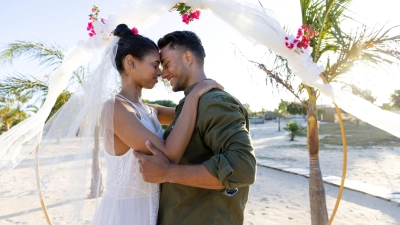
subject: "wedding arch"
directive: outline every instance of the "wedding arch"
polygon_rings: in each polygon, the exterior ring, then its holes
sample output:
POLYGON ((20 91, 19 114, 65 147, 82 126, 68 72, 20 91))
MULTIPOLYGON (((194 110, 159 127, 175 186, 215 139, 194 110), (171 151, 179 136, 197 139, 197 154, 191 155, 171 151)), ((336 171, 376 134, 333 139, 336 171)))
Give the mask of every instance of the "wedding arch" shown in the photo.
MULTIPOLYGON (((400 115, 383 110, 367 101, 350 93, 341 90, 333 85, 326 83, 320 75, 324 68, 313 62, 311 55, 312 49, 293 46, 288 48, 285 43, 288 39, 294 41, 294 36, 286 33, 279 23, 274 12, 261 6, 238 0, 188 0, 180 1, 195 10, 208 10, 232 27, 236 29, 252 43, 265 46, 279 55, 287 59, 290 67, 305 85, 316 88, 335 103, 337 112, 340 118, 340 108, 362 120, 395 136, 400 137, 400 125, 394 121, 400 121, 400 115)), ((149 27, 157 21, 162 14, 177 5, 177 0, 139 0, 123 6, 118 14, 109 16, 103 20, 94 21, 90 28, 96 34, 80 42, 74 48, 69 51, 49 85, 49 90, 44 104, 36 114, 17 125, 7 132, 0 136, 0 178, 15 167, 30 153, 34 151, 39 152, 42 140, 44 124, 58 96, 66 87, 74 70, 86 63, 92 58, 92 53, 96 50, 105 48, 114 37, 110 34, 119 23, 132 24, 143 29, 149 27)), ((42 206, 49 224, 51 223, 41 191, 39 169, 39 157, 37 157, 36 168, 39 193, 42 206)), ((342 191, 345 174, 345 168, 343 172, 341 189, 342 191)), ((345 143, 345 135, 343 135, 344 147, 344 155, 346 150, 345 143)), ((342 132, 344 132, 343 124, 341 123, 342 132)), ((346 154, 343 159, 346 160, 346 154)))

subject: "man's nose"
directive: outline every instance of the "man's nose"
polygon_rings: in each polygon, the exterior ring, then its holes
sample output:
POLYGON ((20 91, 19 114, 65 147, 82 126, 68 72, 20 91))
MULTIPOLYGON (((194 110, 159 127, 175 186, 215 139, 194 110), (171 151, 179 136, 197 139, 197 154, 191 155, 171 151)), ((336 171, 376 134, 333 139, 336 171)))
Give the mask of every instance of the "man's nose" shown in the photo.
POLYGON ((167 70, 165 69, 164 68, 161 72, 161 75, 162 79, 165 79, 168 74, 167 70))

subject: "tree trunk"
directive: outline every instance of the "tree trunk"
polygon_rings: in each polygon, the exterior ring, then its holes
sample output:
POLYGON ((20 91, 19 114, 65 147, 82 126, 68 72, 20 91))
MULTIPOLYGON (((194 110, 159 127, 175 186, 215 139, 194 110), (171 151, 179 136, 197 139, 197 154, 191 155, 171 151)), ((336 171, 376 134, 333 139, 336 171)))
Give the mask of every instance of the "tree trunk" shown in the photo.
POLYGON ((96 125, 95 129, 94 142, 93 154, 92 163, 92 175, 90 193, 89 198, 94 198, 99 197, 103 193, 104 187, 102 183, 102 175, 100 169, 100 154, 99 156, 100 150, 100 132, 99 125, 96 125))
POLYGON ((311 220, 311 225, 326 225, 328 222, 328 217, 326 203, 325 193, 319 161, 319 142, 317 122, 316 111, 316 94, 314 90, 311 96, 309 96, 308 113, 307 140, 310 162, 309 188, 311 220))
POLYGON ((281 131, 280 126, 280 116, 278 116, 278 132, 280 132, 281 131))

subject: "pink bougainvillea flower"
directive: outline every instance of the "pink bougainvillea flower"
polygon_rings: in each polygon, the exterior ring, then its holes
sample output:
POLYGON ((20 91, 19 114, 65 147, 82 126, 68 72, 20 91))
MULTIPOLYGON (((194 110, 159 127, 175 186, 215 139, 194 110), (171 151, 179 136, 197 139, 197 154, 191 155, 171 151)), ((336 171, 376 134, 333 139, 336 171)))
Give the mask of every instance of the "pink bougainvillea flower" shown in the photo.
POLYGON ((199 10, 197 10, 191 13, 190 14, 190 18, 196 19, 200 19, 199 18, 201 11, 199 10))
POLYGON ((94 23, 90 22, 88 24, 87 30, 89 30, 93 28, 93 24, 94 23))
POLYGON ((191 18, 190 15, 185 13, 186 14, 182 14, 182 21, 186 23, 187 24, 189 24, 191 18))
POLYGON ((197 16, 198 15, 194 12, 190 13, 189 17, 193 19, 198 19, 197 16))
MULTIPOLYGON (((289 49, 295 49, 293 48, 300 49, 307 49, 310 45, 310 40, 316 36, 319 35, 319 32, 313 30, 312 26, 306 25, 308 24, 303 24, 297 31, 297 36, 295 36, 295 38, 288 43, 287 41, 285 42, 285 46, 289 49)), ((284 40, 289 40, 288 36, 284 38, 286 39, 284 40)))
POLYGON ((298 31, 298 35, 302 35, 303 34, 303 30, 299 28, 298 31))
POLYGON ((132 33, 135 35, 139 34, 138 33, 138 29, 135 27, 131 29, 132 33))

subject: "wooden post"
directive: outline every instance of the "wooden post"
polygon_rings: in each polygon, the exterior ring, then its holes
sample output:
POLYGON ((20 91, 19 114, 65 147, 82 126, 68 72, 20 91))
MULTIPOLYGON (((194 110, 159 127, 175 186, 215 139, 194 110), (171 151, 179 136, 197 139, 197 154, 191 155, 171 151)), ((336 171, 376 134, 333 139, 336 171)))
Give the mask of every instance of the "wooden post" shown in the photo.
POLYGON ((44 200, 41 189, 40 181, 39 168, 39 158, 38 153, 40 149, 40 144, 38 144, 38 145, 36 148, 36 153, 35 151, 36 157, 36 176, 37 186, 39 194, 39 197, 42 208, 43 211, 47 222, 50 225, 52 225, 52 223, 48 214, 48 213, 44 200))

